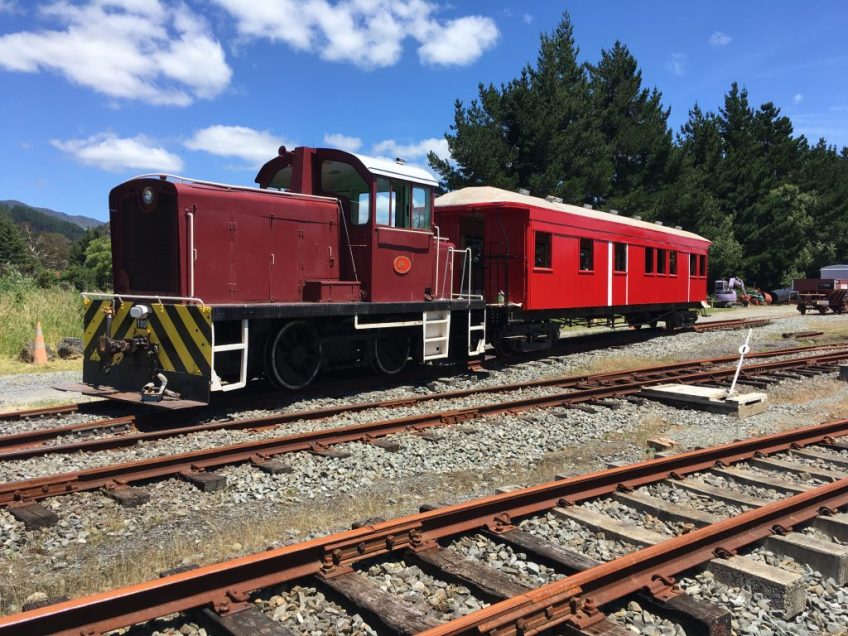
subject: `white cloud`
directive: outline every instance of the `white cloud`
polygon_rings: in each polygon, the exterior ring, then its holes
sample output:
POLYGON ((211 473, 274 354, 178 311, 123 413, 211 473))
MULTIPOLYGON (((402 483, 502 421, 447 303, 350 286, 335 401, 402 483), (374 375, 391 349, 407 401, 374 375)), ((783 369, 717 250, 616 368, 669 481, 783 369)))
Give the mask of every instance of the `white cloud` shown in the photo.
POLYGON ((494 45, 497 40, 499 34, 496 26, 490 19, 478 16, 470 16, 451 21, 444 27, 433 33, 429 39, 419 49, 419 57, 422 62, 439 65, 468 65, 480 57, 484 51, 494 45))
POLYGON ((497 40, 499 34, 493 19, 480 16, 468 16, 442 22, 433 16, 437 6, 426 0, 344 0, 333 2, 329 0, 265 0, 255 3, 246 3, 241 0, 213 0, 234 18, 238 32, 244 39, 265 39, 286 44, 297 50, 318 53, 324 60, 348 62, 365 69, 392 66, 400 60, 405 39, 410 38, 420 43, 419 56, 423 62, 444 65, 465 65, 474 61, 497 40))
POLYGON ((11 71, 33 73, 47 71, 59 73, 71 81, 113 98, 139 100, 154 104, 186 106, 198 98, 212 98, 228 87, 232 74, 220 44, 210 33, 207 25, 183 4, 166 7, 157 0, 91 0, 82 4, 73 4, 61 0, 40 7, 41 18, 60 24, 59 30, 24 31, 0 36, 0 68, 11 71))
POLYGON ((671 58, 666 64, 666 68, 674 75, 681 76, 686 73, 688 64, 688 55, 681 53, 672 53, 671 58))
POLYGON ((19 9, 15 0, 0 0, 0 13, 17 13, 19 9))
POLYGON ((128 169, 150 170, 168 172, 180 172, 183 167, 182 158, 157 145, 151 140, 141 135, 131 138, 121 138, 112 133, 101 133, 84 139, 75 139, 64 141, 55 139, 50 142, 53 146, 72 156, 81 163, 112 171, 122 171, 128 169))
POLYGON ((715 31, 710 37, 708 41, 711 46, 716 47, 722 47, 727 45, 732 42, 732 38, 728 35, 720 31, 715 31))
POLYGON ((793 95, 793 103, 798 104, 802 102, 804 98, 804 95, 800 93, 793 95))
POLYGON ((534 16, 531 14, 526 13, 522 15, 522 19, 525 24, 530 24, 534 21, 534 16))
POLYGON ((324 141, 328 146, 351 152, 357 152, 362 146, 362 139, 356 137, 348 136, 338 133, 329 133, 324 135, 324 141))
POLYGON ((241 126, 214 125, 209 127, 195 131, 194 135, 183 144, 186 148, 225 157, 235 157, 254 163, 263 163, 277 156, 279 147, 284 145, 291 149, 295 144, 286 141, 268 131, 261 131, 241 126))
POLYGON ((373 145, 372 152, 379 156, 384 156, 393 159, 397 157, 409 160, 425 160, 428 153, 432 151, 441 158, 445 159, 450 158, 450 153, 447 141, 443 138, 430 138, 415 142, 403 144, 391 139, 383 140, 373 145))

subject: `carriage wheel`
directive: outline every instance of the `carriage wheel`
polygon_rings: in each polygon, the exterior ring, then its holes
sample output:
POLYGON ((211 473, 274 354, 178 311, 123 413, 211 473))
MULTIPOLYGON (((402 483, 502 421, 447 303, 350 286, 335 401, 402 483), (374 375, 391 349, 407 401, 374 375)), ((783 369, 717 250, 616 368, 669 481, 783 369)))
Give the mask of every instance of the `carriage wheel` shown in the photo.
POLYGON ((498 357, 503 358, 507 358, 511 356, 515 353, 515 348, 513 344, 510 340, 499 338, 495 338, 492 342, 493 347, 498 357))
POLYGON ((805 305, 798 305, 797 308, 798 310, 802 315, 805 314, 807 309, 805 305))
POLYGON ((411 342, 408 334, 382 335, 373 342, 372 349, 371 363, 374 370, 386 375, 394 375, 400 372, 405 366, 410 356, 411 342))
POLYGON ((266 359, 266 375, 277 388, 299 389, 308 385, 317 374, 321 364, 322 350, 320 338, 315 328, 303 321, 295 321, 285 324, 269 342, 266 359))

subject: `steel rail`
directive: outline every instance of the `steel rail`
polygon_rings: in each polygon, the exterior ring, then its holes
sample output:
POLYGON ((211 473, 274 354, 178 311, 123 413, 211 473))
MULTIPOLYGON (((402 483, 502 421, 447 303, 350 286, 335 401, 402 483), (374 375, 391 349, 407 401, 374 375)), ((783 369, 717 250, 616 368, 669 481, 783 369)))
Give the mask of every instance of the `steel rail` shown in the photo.
MULTIPOLYGON (((436 541, 486 527, 497 530, 509 530, 517 519, 615 492, 686 475, 755 457, 825 442, 848 435, 848 420, 841 420, 674 455, 469 501, 287 546, 14 615, 0 617, 0 636, 55 633, 69 636, 104 632, 176 612, 208 606, 223 614, 246 607, 252 591, 319 573, 329 576, 346 571, 345 566, 382 555, 434 546, 436 541)), ((457 633, 492 624, 493 629, 509 629, 510 620, 543 615, 548 606, 557 610, 546 620, 563 617, 560 601, 569 600, 586 590, 598 605, 616 594, 623 594, 627 581, 611 593, 609 586, 630 575, 639 576, 639 586, 652 584, 652 575, 642 572, 676 572, 698 564, 683 560, 689 551, 698 550, 699 559, 706 555, 710 541, 730 550, 755 540, 774 524, 791 525, 814 516, 822 506, 836 507, 848 502, 848 480, 841 480, 796 496, 679 537, 577 575, 582 584, 560 582, 498 604, 449 624, 457 633), (653 557, 659 565, 649 565, 653 557)))
POLYGON ((691 326, 691 330, 697 332, 702 332, 727 329, 734 329, 746 327, 754 327, 766 325, 772 322, 771 318, 762 317, 764 318, 745 318, 696 323, 691 326))
MULTIPOLYGON (((530 409, 563 406, 606 398, 631 395, 648 385, 669 381, 669 378, 651 378, 551 395, 526 397, 464 409, 424 414, 294 434, 118 464, 0 484, 0 508, 27 503, 74 492, 122 488, 133 483, 168 477, 187 477, 223 466, 248 462, 261 463, 275 456, 293 452, 322 450, 328 446, 351 442, 368 442, 388 435, 452 425, 486 416, 516 413, 530 409)), ((803 358, 768 362, 748 367, 749 371, 759 374, 808 366, 827 364, 848 358, 848 351, 803 358)), ((693 372, 674 377, 674 381, 680 383, 714 381, 734 375, 736 369, 728 368, 693 372)))
POLYGON ((47 415, 58 415, 78 412, 79 408, 79 403, 69 403, 48 407, 42 407, 4 412, 0 412, 0 421, 12 421, 26 419, 32 417, 39 417, 47 415))
POLYGON ((420 636, 452 636, 488 634, 495 636, 532 636, 552 627, 565 624, 582 629, 606 617, 597 608, 642 590, 660 596, 671 596, 681 593, 673 588, 674 577, 721 554, 729 555, 778 531, 785 532, 792 526, 812 520, 824 511, 835 510, 848 504, 848 477, 784 499, 774 502, 626 555, 511 598, 424 632, 420 636))
MULTIPOLYGON (((0 460, 15 460, 48 454, 106 450, 133 445, 142 441, 151 441, 179 435, 220 430, 234 430, 275 426, 297 421, 321 419, 377 408, 391 408, 414 405, 441 399, 449 400, 473 395, 515 391, 535 387, 556 387, 565 388, 587 384, 609 384, 619 379, 648 374, 667 374, 668 379, 673 379, 672 372, 695 367, 737 362, 735 355, 659 365, 636 369, 575 376, 562 376, 511 384, 482 387, 374 402, 365 402, 319 409, 303 410, 269 416, 170 428, 103 438, 77 441, 63 444, 45 445, 42 443, 66 435, 124 425, 123 418, 119 418, 70 426, 35 430, 12 435, 0 436, 0 460)), ((752 354, 747 359, 769 358, 824 349, 833 349, 844 345, 816 345, 809 347, 796 347, 752 354)), ((136 422, 146 428, 157 426, 157 416, 167 421, 180 414, 173 412, 135 416, 136 422)))

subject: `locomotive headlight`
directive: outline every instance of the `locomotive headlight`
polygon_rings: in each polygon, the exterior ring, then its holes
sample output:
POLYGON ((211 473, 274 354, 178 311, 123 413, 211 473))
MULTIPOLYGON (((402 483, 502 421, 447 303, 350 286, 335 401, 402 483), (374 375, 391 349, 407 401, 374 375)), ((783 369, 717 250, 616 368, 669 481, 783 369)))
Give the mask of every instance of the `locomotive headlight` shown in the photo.
POLYGON ((131 307, 129 312, 131 317, 135 319, 143 319, 147 317, 150 312, 150 308, 145 305, 139 304, 131 307))
POLYGON ((145 187, 142 191, 141 197, 144 205, 149 207, 153 204, 154 198, 154 193, 152 187, 145 187))

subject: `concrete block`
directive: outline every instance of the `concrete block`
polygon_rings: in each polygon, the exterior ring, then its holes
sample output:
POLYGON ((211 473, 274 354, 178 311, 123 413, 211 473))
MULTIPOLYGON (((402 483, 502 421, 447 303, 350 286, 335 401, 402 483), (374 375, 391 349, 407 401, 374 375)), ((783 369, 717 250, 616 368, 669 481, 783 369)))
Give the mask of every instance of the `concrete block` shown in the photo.
POLYGON ((706 495, 711 498, 726 502, 732 504, 739 504, 755 508, 760 507, 768 503, 768 500, 755 497, 742 492, 717 487, 697 479, 691 478, 674 482, 675 487, 685 490, 694 494, 706 495))
POLYGON ((848 514, 841 513, 829 516, 819 516, 813 522, 813 527, 833 538, 842 542, 848 543, 848 514))
POLYGON ((694 527, 702 527, 719 522, 723 518, 685 505, 671 502, 655 497, 638 493, 614 493, 613 497, 622 503, 644 513, 647 513, 666 521, 690 524, 694 527))
POLYGON ((844 381, 848 381, 848 364, 839 364, 839 379, 844 381))
POLYGON ((653 386, 641 390, 639 395, 643 397, 682 408, 692 408, 735 415, 742 418, 766 411, 768 401, 766 393, 755 392, 727 397, 727 391, 723 388, 678 384, 666 384, 653 386))
POLYGON ((670 535, 664 535, 628 522, 622 522, 610 517, 579 506, 572 506, 568 507, 555 507, 552 512, 562 518, 572 520, 597 532, 603 532, 606 536, 621 540, 639 546, 650 546, 672 538, 670 535))
POLYGON ((767 538, 765 544, 766 549, 778 554, 789 557, 802 564, 806 564, 826 577, 834 579, 838 585, 844 585, 848 579, 848 546, 843 546, 830 541, 825 541, 799 533, 789 533, 783 536, 774 535, 767 538))
POLYGON ((759 592, 770 601, 773 610, 781 612, 784 619, 793 617, 804 609, 806 602, 806 587, 800 574, 789 572, 743 556, 734 556, 727 559, 716 558, 710 561, 707 568, 719 582, 732 587, 747 587, 755 593, 759 592))

